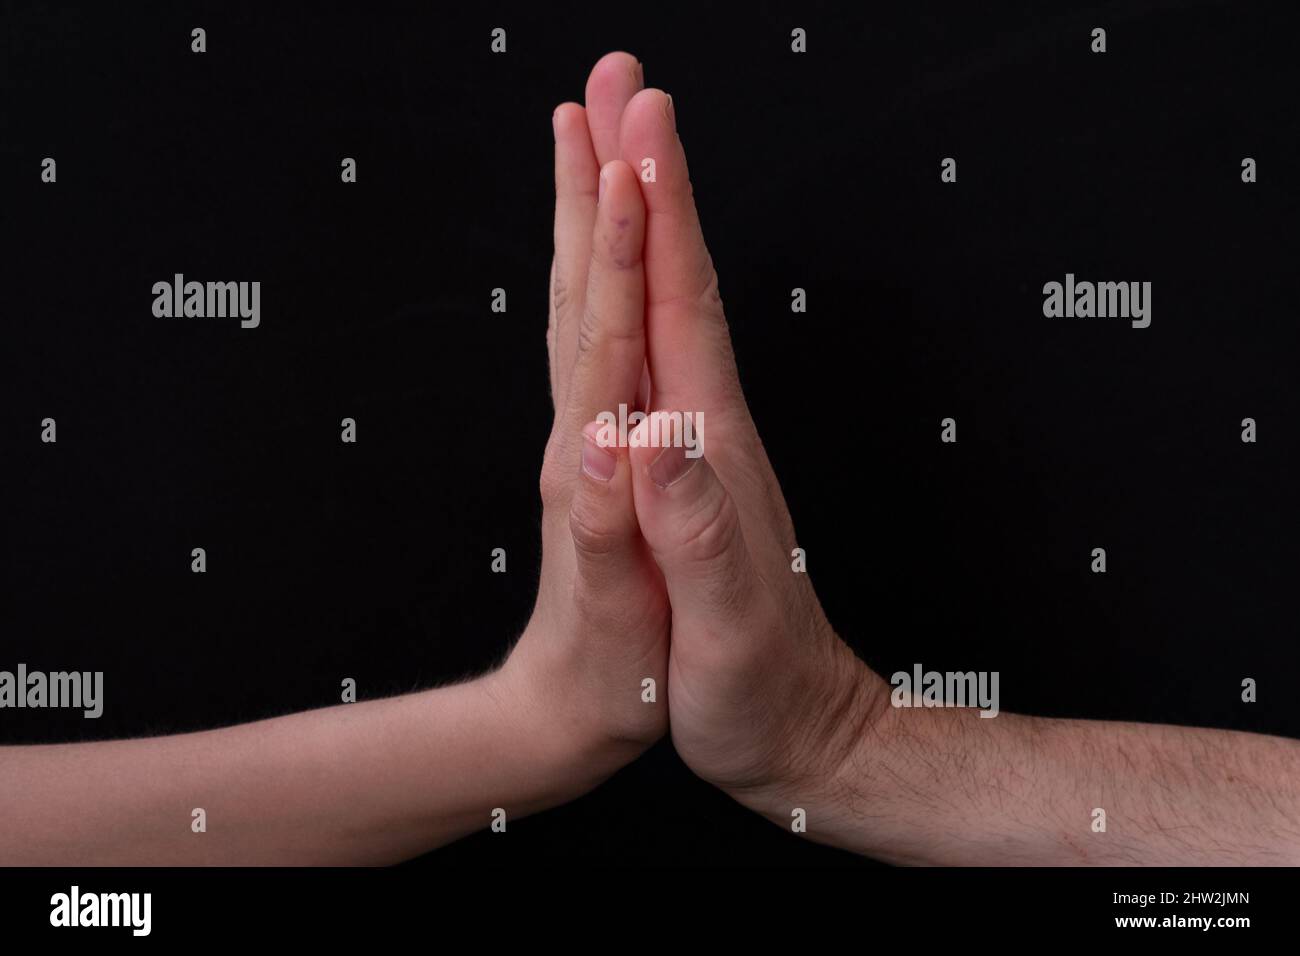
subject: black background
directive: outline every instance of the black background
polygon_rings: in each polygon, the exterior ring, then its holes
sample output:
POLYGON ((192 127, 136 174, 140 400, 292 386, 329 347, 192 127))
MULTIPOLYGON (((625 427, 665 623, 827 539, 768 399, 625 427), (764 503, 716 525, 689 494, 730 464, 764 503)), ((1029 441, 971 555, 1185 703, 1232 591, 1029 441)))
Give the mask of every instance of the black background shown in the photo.
MULTIPOLYGON (((552 204, 550 111, 581 96, 590 66, 613 48, 641 57, 648 83, 672 93, 749 400, 832 624, 877 669, 999 670, 1002 709, 1044 715, 1174 722, 1300 736, 1294 701, 1297 415, 1295 18, 1282 3, 1118 3, 1068 9, 1039 2, 949 10, 804 3, 737 9, 654 3, 567 9, 358 5, 350 15, 299 5, 107 5, 9 10, 4 24, 0 142, 6 289, 0 367, 4 496, 0 668, 104 670, 107 710, 97 722, 66 712, 5 711, 0 742, 21 743, 170 733, 236 723, 336 702, 344 676, 368 699, 473 675, 496 662, 532 610, 540 549, 537 477, 550 419, 544 338, 552 204), (1070 272, 1085 281, 1152 281, 1152 323, 1043 317, 1041 286, 1070 272), (195 280, 262 281, 262 321, 154 318, 151 286, 178 271, 195 280), (1107 548, 1108 574, 1090 574, 1091 548, 1107 548), (58 419, 58 444, 40 443, 40 419, 58 419), (343 416, 358 420, 358 444, 338 441, 343 416), (958 444, 939 443, 943 417, 958 419, 958 444), (958 159, 958 183, 940 183, 940 159, 958 159), (1108 53, 1089 52, 1092 27, 1108 29, 1108 53), (342 157, 358 159, 357 184, 339 182, 342 157), (508 549, 509 573, 490 573, 492 548, 508 549), (494 26, 508 29, 508 54, 489 52, 494 26), (1258 444, 1240 442, 1241 418, 1259 421, 1258 444), (793 287, 808 289, 808 314, 789 311, 793 287), (190 53, 190 29, 206 28, 208 53, 190 53), (191 548, 207 549, 208 573, 190 573, 191 548), (1240 702, 1243 677, 1259 681, 1259 703, 1240 702), (808 30, 808 54, 789 51, 794 26, 808 30), (58 160, 58 183, 39 181, 44 156, 58 160), (1244 156, 1258 160, 1259 182, 1240 182, 1244 156), (489 310, 496 286, 508 290, 508 313, 489 310)), ((665 741, 585 799, 512 825, 509 840, 477 835, 416 862, 855 863, 759 820, 692 776, 665 741)))

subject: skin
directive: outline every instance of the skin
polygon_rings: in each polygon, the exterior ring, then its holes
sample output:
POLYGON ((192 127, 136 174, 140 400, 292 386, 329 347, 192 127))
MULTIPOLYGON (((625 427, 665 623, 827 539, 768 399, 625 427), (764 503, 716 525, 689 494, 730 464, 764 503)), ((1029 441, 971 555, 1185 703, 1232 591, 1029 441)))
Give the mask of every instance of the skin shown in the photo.
POLYGON ((670 730, 677 752, 698 775, 783 827, 790 827, 795 807, 806 811, 808 838, 899 864, 1300 864, 1300 741, 1260 735, 1157 725, 1041 719, 1007 714, 984 720, 973 710, 892 707, 889 684, 866 667, 834 633, 805 574, 791 571, 796 538, 788 509, 742 394, 716 276, 702 235, 671 100, 660 90, 644 90, 629 100, 621 124, 621 154, 635 168, 642 157, 656 158, 656 182, 642 184, 648 216, 645 244, 646 340, 654 409, 704 414, 706 455, 688 459, 682 449, 631 448, 637 522, 666 583, 672 612, 669 671, 670 730), (1093 809, 1107 811, 1107 832, 1093 833, 1093 809))
POLYGON ((622 53, 598 62, 587 84, 586 107, 565 103, 555 113, 556 204, 554 269, 547 339, 554 420, 541 471, 543 561, 534 613, 503 667, 465 684, 384 700, 345 705, 214 731, 157 738, 97 743, 0 748, 0 861, 11 865, 384 864, 414 856, 491 824, 493 808, 503 808, 509 820, 578 798, 662 736, 667 726, 666 701, 642 702, 643 679, 665 686, 669 613, 663 582, 637 530, 627 449, 602 450, 584 437, 584 428, 600 411, 635 402, 644 377, 644 274, 641 264, 645 211, 635 173, 617 158, 618 125, 626 103, 642 85, 639 63, 622 53), (191 832, 193 808, 207 811, 207 833, 191 832))
POLYGON ((807 575, 792 573, 793 523, 741 391, 714 269, 700 228, 672 104, 663 91, 645 89, 636 59, 616 52, 598 62, 586 87, 586 107, 567 103, 556 109, 556 219, 547 343, 555 416, 541 471, 543 561, 537 603, 526 630, 501 668, 472 682, 403 697, 342 706, 198 734, 104 743, 0 748, 0 860, 16 865, 379 864, 402 860, 489 825, 496 806, 514 818, 577 798, 644 750, 670 727, 677 752, 698 775, 783 827, 802 808, 809 838, 900 864, 1300 864, 1300 742, 1261 735, 1128 723, 1049 720, 1005 714, 986 721, 970 710, 890 707, 889 688, 833 633, 807 575), (705 415, 706 456, 652 447, 600 448, 592 419, 620 405, 705 415), (191 833, 191 809, 208 812, 208 833, 191 833), (653 704, 641 699, 646 677, 667 691, 653 704), (655 183, 636 176, 644 157, 656 158, 655 183), (1095 806, 1108 813, 1107 833, 1090 831, 1095 806))

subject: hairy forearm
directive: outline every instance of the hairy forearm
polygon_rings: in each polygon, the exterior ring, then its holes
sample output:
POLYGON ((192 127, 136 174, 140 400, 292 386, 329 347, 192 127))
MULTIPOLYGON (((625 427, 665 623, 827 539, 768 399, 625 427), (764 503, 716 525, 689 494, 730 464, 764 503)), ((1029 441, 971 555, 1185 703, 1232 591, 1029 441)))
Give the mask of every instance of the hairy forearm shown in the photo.
POLYGON ((490 825, 494 807, 506 810, 507 820, 563 801, 584 785, 569 764, 568 745, 532 714, 522 710, 516 690, 500 672, 465 684, 385 700, 344 705, 224 729, 168 737, 83 744, 0 748, 0 862, 10 865, 313 865, 384 864, 404 859, 490 825), (194 809, 206 814, 206 832, 193 832, 194 809))
MULTIPOLYGON (((1004 865, 1300 865, 1300 741, 1249 733, 1147 724, 1038 718, 1004 713, 990 720, 969 709, 890 707, 888 684, 864 667, 854 677, 860 689, 824 762, 821 779, 781 795, 783 803, 804 799, 810 838, 899 864, 1004 865)), ((789 826, 790 809, 768 801, 759 809, 789 826)))

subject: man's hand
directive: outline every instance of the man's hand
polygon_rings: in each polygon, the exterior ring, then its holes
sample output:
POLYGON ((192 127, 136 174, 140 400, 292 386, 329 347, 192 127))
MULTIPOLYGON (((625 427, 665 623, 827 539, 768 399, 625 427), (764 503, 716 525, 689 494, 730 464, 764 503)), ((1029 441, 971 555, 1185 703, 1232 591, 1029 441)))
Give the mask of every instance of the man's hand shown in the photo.
POLYGON ((653 409, 703 415, 705 457, 689 458, 682 448, 631 448, 637 518, 666 582, 673 614, 669 686, 672 738, 681 756, 696 773, 745 802, 756 803, 775 792, 798 791, 804 779, 829 774, 872 714, 870 688, 880 683, 832 632, 806 574, 791 570, 796 543, 791 518, 742 394, 713 266, 700 227, 670 98, 656 89, 634 95, 623 114, 620 139, 623 158, 636 169, 645 157, 655 159, 656 181, 641 183, 648 213, 645 253, 647 284, 646 329, 653 409))
POLYGON ((1052 720, 1006 714, 988 720, 967 709, 892 708, 888 684, 864 666, 832 632, 806 574, 793 572, 790 556, 796 542, 789 513, 742 395, 712 263, 701 232, 670 99, 649 89, 632 97, 622 117, 621 150, 630 166, 654 157, 657 180, 641 184, 649 216, 645 243, 647 347, 654 409, 705 415, 705 457, 690 459, 682 448, 632 447, 636 515, 668 588, 672 611, 669 693, 672 739, 694 772, 785 827, 796 807, 806 811, 808 837, 896 863, 1018 864, 1293 864, 1300 859, 1300 742, 1259 735, 1142 724, 1052 720), (1092 830, 1098 806, 1110 815, 1106 833, 1092 830))

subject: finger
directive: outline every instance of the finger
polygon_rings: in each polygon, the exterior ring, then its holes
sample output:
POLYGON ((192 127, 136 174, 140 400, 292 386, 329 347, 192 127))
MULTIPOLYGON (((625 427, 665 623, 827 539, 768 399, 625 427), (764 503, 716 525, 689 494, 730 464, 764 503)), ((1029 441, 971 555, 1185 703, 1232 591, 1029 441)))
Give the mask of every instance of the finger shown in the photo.
POLYGON ((760 581, 748 550, 737 507, 696 443, 693 450, 680 441, 675 445, 661 434, 657 447, 650 440, 655 419, 649 418, 638 426, 629 442, 636 516, 641 533, 663 573, 673 611, 674 629, 681 623, 717 634, 732 633, 752 605, 760 581))
MULTIPOLYGON (((587 83, 586 98, 588 121, 597 158, 601 165, 620 157, 619 140, 622 113, 630 99, 644 87, 644 69, 642 64, 629 54, 617 52, 606 55, 594 67, 587 83)), ((642 391, 649 397, 648 367, 644 375, 642 391)), ((641 403, 641 392, 637 397, 638 407, 645 408, 641 403)))
POLYGON ((602 444, 601 426, 594 422, 586 425, 581 432, 581 468, 570 506, 569 518, 576 558, 577 592, 586 596, 607 595, 614 603, 629 592, 632 580, 646 570, 639 564, 642 554, 633 500, 631 470, 626 448, 613 441, 602 444))
POLYGON ((553 255, 548 282, 548 321, 546 337, 548 364, 548 380, 554 411, 558 411, 561 407, 556 362, 557 357, 556 338, 556 313, 554 297, 556 263, 553 255))
POLYGON ((600 175, 600 202, 598 206, 578 348, 565 415, 566 424, 573 433, 604 411, 617 415, 619 404, 633 405, 644 366, 644 275, 642 261, 645 214, 641 192, 631 169, 619 159, 606 165, 600 175))
POLYGON ((646 411, 650 409, 650 405, 652 398, 652 391, 648 365, 644 363, 640 382, 638 388, 635 409, 642 411, 646 411))
POLYGON ((643 67, 635 57, 625 52, 613 52, 602 57, 591 70, 586 87, 585 98, 588 123, 597 161, 601 166, 620 156, 619 145, 620 122, 623 111, 629 100, 644 87, 643 67))
POLYGON ((700 408, 702 401, 714 408, 731 402, 739 394, 734 357, 718 293, 716 275, 702 233, 694 200, 684 150, 677 135, 672 100, 659 89, 639 92, 624 109, 620 138, 623 159, 638 173, 647 211, 645 250, 647 291, 646 320, 649 367, 658 407, 700 408))
POLYGON ((551 287, 552 361, 555 377, 555 408, 562 409, 577 347, 578 322, 583 306, 597 197, 597 181, 599 170, 592 147, 585 110, 577 104, 565 103, 558 107, 553 116, 555 139, 555 181, 556 201, 554 231, 555 263, 551 287))

